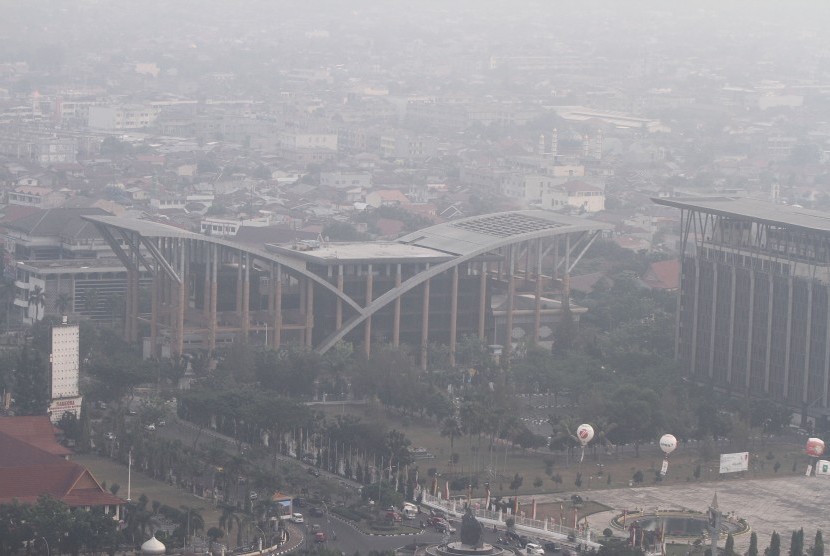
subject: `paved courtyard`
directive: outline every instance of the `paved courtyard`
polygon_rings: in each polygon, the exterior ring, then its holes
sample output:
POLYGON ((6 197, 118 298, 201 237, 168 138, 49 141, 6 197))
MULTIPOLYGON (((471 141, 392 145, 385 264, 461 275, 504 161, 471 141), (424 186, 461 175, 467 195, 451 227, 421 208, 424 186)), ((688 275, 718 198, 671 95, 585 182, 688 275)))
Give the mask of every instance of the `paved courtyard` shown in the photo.
MULTIPOLYGON (((610 519, 623 509, 643 508, 646 512, 656 509, 687 509, 705 512, 716 493, 720 510, 725 515, 733 513, 736 518, 744 518, 758 535, 759 552, 768 547, 770 534, 776 530, 782 535, 782 551, 789 547, 791 532, 803 527, 805 532, 805 546, 811 545, 817 529, 823 529, 825 536, 830 530, 830 512, 827 507, 830 496, 830 478, 821 477, 790 476, 781 478, 749 480, 731 480, 675 486, 653 487, 641 487, 600 491, 580 492, 581 497, 600 502, 620 511, 598 513, 589 518, 589 525, 597 532, 609 526, 610 519)), ((735 538, 736 549, 745 550, 748 546, 749 534, 735 538)), ((570 498, 570 494, 536 498, 541 502, 570 498)))

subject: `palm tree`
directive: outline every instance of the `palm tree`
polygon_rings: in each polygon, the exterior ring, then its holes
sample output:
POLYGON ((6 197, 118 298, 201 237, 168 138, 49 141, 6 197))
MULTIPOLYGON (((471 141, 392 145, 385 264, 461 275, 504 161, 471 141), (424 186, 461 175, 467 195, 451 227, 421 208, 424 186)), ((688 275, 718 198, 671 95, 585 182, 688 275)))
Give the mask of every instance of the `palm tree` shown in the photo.
POLYGON ((222 514, 219 521, 219 526, 228 536, 232 533, 235 521, 237 529, 237 546, 241 545, 243 515, 239 514, 234 506, 225 503, 222 507, 222 514))
POLYGON ((451 456, 454 450, 454 438, 463 434, 463 428, 461 422, 456 417, 452 416, 446 418, 442 424, 440 436, 447 436, 450 438, 451 452, 451 456))
POLYGON ((73 297, 67 293, 62 293, 57 296, 55 303, 55 307, 61 315, 66 315, 68 311, 72 306, 73 297))
POLYGON ((30 308, 33 304, 35 307, 35 316, 33 320, 35 321, 39 320, 40 313, 39 308, 45 304, 46 297, 41 287, 36 285, 29 295, 28 300, 28 304, 30 308))

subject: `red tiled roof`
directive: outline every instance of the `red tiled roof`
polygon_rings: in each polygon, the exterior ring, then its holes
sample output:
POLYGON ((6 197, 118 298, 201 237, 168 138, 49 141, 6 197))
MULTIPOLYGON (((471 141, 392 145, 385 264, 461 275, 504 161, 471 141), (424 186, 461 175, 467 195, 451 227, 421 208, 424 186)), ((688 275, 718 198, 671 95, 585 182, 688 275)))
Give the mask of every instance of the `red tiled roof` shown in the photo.
MULTIPOLYGON (((0 504, 8 503, 15 499, 23 503, 35 503, 40 495, 48 495, 73 507, 84 506, 119 505, 124 502, 103 489, 87 469, 80 465, 62 458, 28 442, 25 436, 18 438, 4 430, 0 434, 0 504)), ((22 430, 28 428, 39 432, 32 437, 37 440, 38 435, 44 436, 44 426, 38 423, 38 418, 12 417, 2 419, 5 429, 10 429, 11 425, 20 420, 22 430)), ((51 432, 51 424, 46 416, 46 421, 51 432)))
POLYGON ((0 417, 0 432, 25 442, 30 445, 57 456, 66 456, 72 453, 69 449, 59 444, 56 438, 56 431, 48 416, 17 416, 15 417, 0 417))
POLYGON ((680 264, 678 258, 652 263, 649 267, 642 279, 645 284, 654 289, 671 290, 675 290, 679 288, 680 284, 680 264))

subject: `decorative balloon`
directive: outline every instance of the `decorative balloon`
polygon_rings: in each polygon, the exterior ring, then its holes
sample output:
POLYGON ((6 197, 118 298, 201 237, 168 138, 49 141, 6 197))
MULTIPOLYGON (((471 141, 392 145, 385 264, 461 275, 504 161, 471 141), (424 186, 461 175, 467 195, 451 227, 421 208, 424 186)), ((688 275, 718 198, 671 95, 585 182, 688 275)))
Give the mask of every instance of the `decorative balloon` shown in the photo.
POLYGON ((665 454, 663 463, 660 471, 661 476, 665 476, 668 468, 668 461, 669 455, 677 448, 677 441, 676 437, 670 434, 664 434, 659 441, 660 448, 665 454))
POLYGON ((593 439, 594 435, 594 431, 593 427, 589 424, 581 424, 576 431, 576 437, 581 446, 581 453, 580 464, 584 458, 584 450, 586 445, 593 439))
POLYGON ((818 438, 809 438, 806 443, 805 450, 808 455, 814 457, 820 457, 824 453, 825 449, 825 445, 824 441, 818 438))

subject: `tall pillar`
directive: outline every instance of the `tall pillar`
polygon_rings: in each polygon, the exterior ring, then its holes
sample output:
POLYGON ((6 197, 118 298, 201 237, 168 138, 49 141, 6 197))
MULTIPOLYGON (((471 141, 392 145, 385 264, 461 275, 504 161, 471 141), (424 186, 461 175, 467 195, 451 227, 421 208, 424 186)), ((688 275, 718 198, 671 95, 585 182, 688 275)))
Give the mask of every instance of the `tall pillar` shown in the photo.
POLYGON ((211 311, 209 297, 211 269, 211 256, 212 244, 208 243, 203 244, 204 254, 204 265, 203 288, 203 314, 205 319, 209 319, 211 311))
POLYGON ((218 245, 212 245, 211 248, 210 291, 209 302, 210 306, 209 329, 210 333, 209 344, 209 349, 212 354, 216 347, 216 340, 218 321, 217 309, 218 305, 218 273, 220 253, 218 245))
POLYGON ((158 327, 158 321, 159 301, 162 277, 162 271, 156 261, 154 266, 150 296, 151 294, 150 336, 151 354, 154 357, 158 355, 157 347, 158 327))
POLYGON ((250 324, 250 277, 251 259, 250 254, 246 252, 244 255, 244 267, 242 289, 242 331, 244 340, 247 341, 248 339, 250 324))
POLYGON ((307 278, 305 288, 307 291, 305 308, 306 306, 305 345, 312 348, 313 342, 314 310, 314 282, 309 278, 307 278))
MULTIPOLYGON (((393 330, 392 333, 392 343, 394 347, 398 347, 400 340, 401 301, 401 296, 396 296, 394 303, 393 330)), ((400 287, 402 280, 402 267, 400 263, 396 264, 395 285, 396 289, 400 287)))
POLYGON ((235 254, 237 258, 237 270, 235 306, 237 317, 241 326, 243 297, 243 268, 244 264, 242 251, 235 254))
POLYGON ((181 239, 177 241, 178 266, 180 281, 178 285, 178 305, 176 313, 176 343, 174 355, 179 356, 183 355, 184 333, 184 319, 187 300, 187 282, 185 278, 186 269, 185 256, 185 240, 181 239))
POLYGON ((754 269, 751 269, 749 274, 750 278, 748 318, 748 332, 746 352, 746 365, 745 388, 748 393, 751 385, 751 374, 752 366, 751 359, 753 343, 754 311, 755 283, 755 274, 754 269))
POLYGON ((131 342, 136 343, 139 339, 139 297, 140 275, 140 270, 138 257, 136 256, 135 268, 132 270, 133 276, 131 294, 131 342))
POLYGON ((808 285, 808 294, 805 339, 805 356, 803 382, 802 403, 809 405, 812 401, 809 394, 809 379, 811 362, 812 334, 812 309, 814 281, 812 279, 808 285))
POLYGON ((281 344, 282 314, 282 272, 281 265, 277 265, 276 270, 276 278, 274 286, 275 290, 274 322, 273 345, 275 348, 279 348, 281 344))
MULTIPOLYGON (((338 330, 342 327, 342 317, 343 313, 342 300, 339 296, 336 301, 335 316, 335 329, 338 330)), ((344 271, 342 263, 337 266, 337 288, 340 293, 342 293, 344 289, 344 271)))
POLYGON ((458 308, 458 284, 459 278, 458 267, 456 264, 453 268, 452 274, 451 291, 450 324, 449 351, 450 365, 454 367, 456 362, 456 352, 458 308))
POLYGON ((710 379, 714 380, 714 356, 715 352, 714 348, 716 325, 718 310, 718 296, 719 265, 715 262, 713 263, 712 299, 709 328, 710 326, 708 373, 710 379))
POLYGON ((538 342, 540 338, 541 318, 541 299, 543 288, 542 266, 543 252, 542 239, 536 241, 536 261, 534 307, 534 328, 533 343, 538 342))
POLYGON ((515 284, 515 251, 514 246, 509 246, 507 252, 507 301, 505 333, 503 352, 506 357, 506 361, 509 361, 509 356, 512 350, 513 308, 514 310, 515 284))
POLYGON ((733 264, 730 268, 730 301, 729 330, 727 372, 726 383, 732 385, 733 363, 733 350, 735 342, 734 328, 735 322, 736 302, 735 298, 736 294, 736 268, 733 264))
POLYGON ((486 338, 485 326, 486 322, 486 314, 487 310, 486 303, 487 275, 488 273, 487 262, 482 261, 481 265, 479 291, 478 337, 480 341, 484 342, 486 338))
MULTIPOLYGON (((421 326, 420 361, 422 370, 426 370, 428 361, 429 322, 430 290, 430 280, 428 279, 424 282, 424 286, 422 302, 422 321, 421 326)), ((425 271, 429 269, 429 265, 427 263, 425 271)))
MULTIPOLYGON (((373 269, 371 264, 368 264, 366 268, 365 297, 365 306, 370 305, 373 299, 373 269)), ((367 357, 371 354, 371 324, 372 318, 370 314, 365 320, 364 331, 364 350, 367 357)))
POLYGON ((769 385, 771 361, 771 347, 772 331, 773 309, 773 298, 775 293, 773 276, 770 274, 768 275, 769 287, 767 321, 766 348, 765 361, 764 392, 769 394, 769 385))
POLYGON ((793 282, 791 274, 787 280, 788 297, 785 344, 785 357, 784 366, 783 389, 783 395, 785 399, 789 396, 789 383, 791 367, 790 363, 791 341, 793 309, 793 282))

